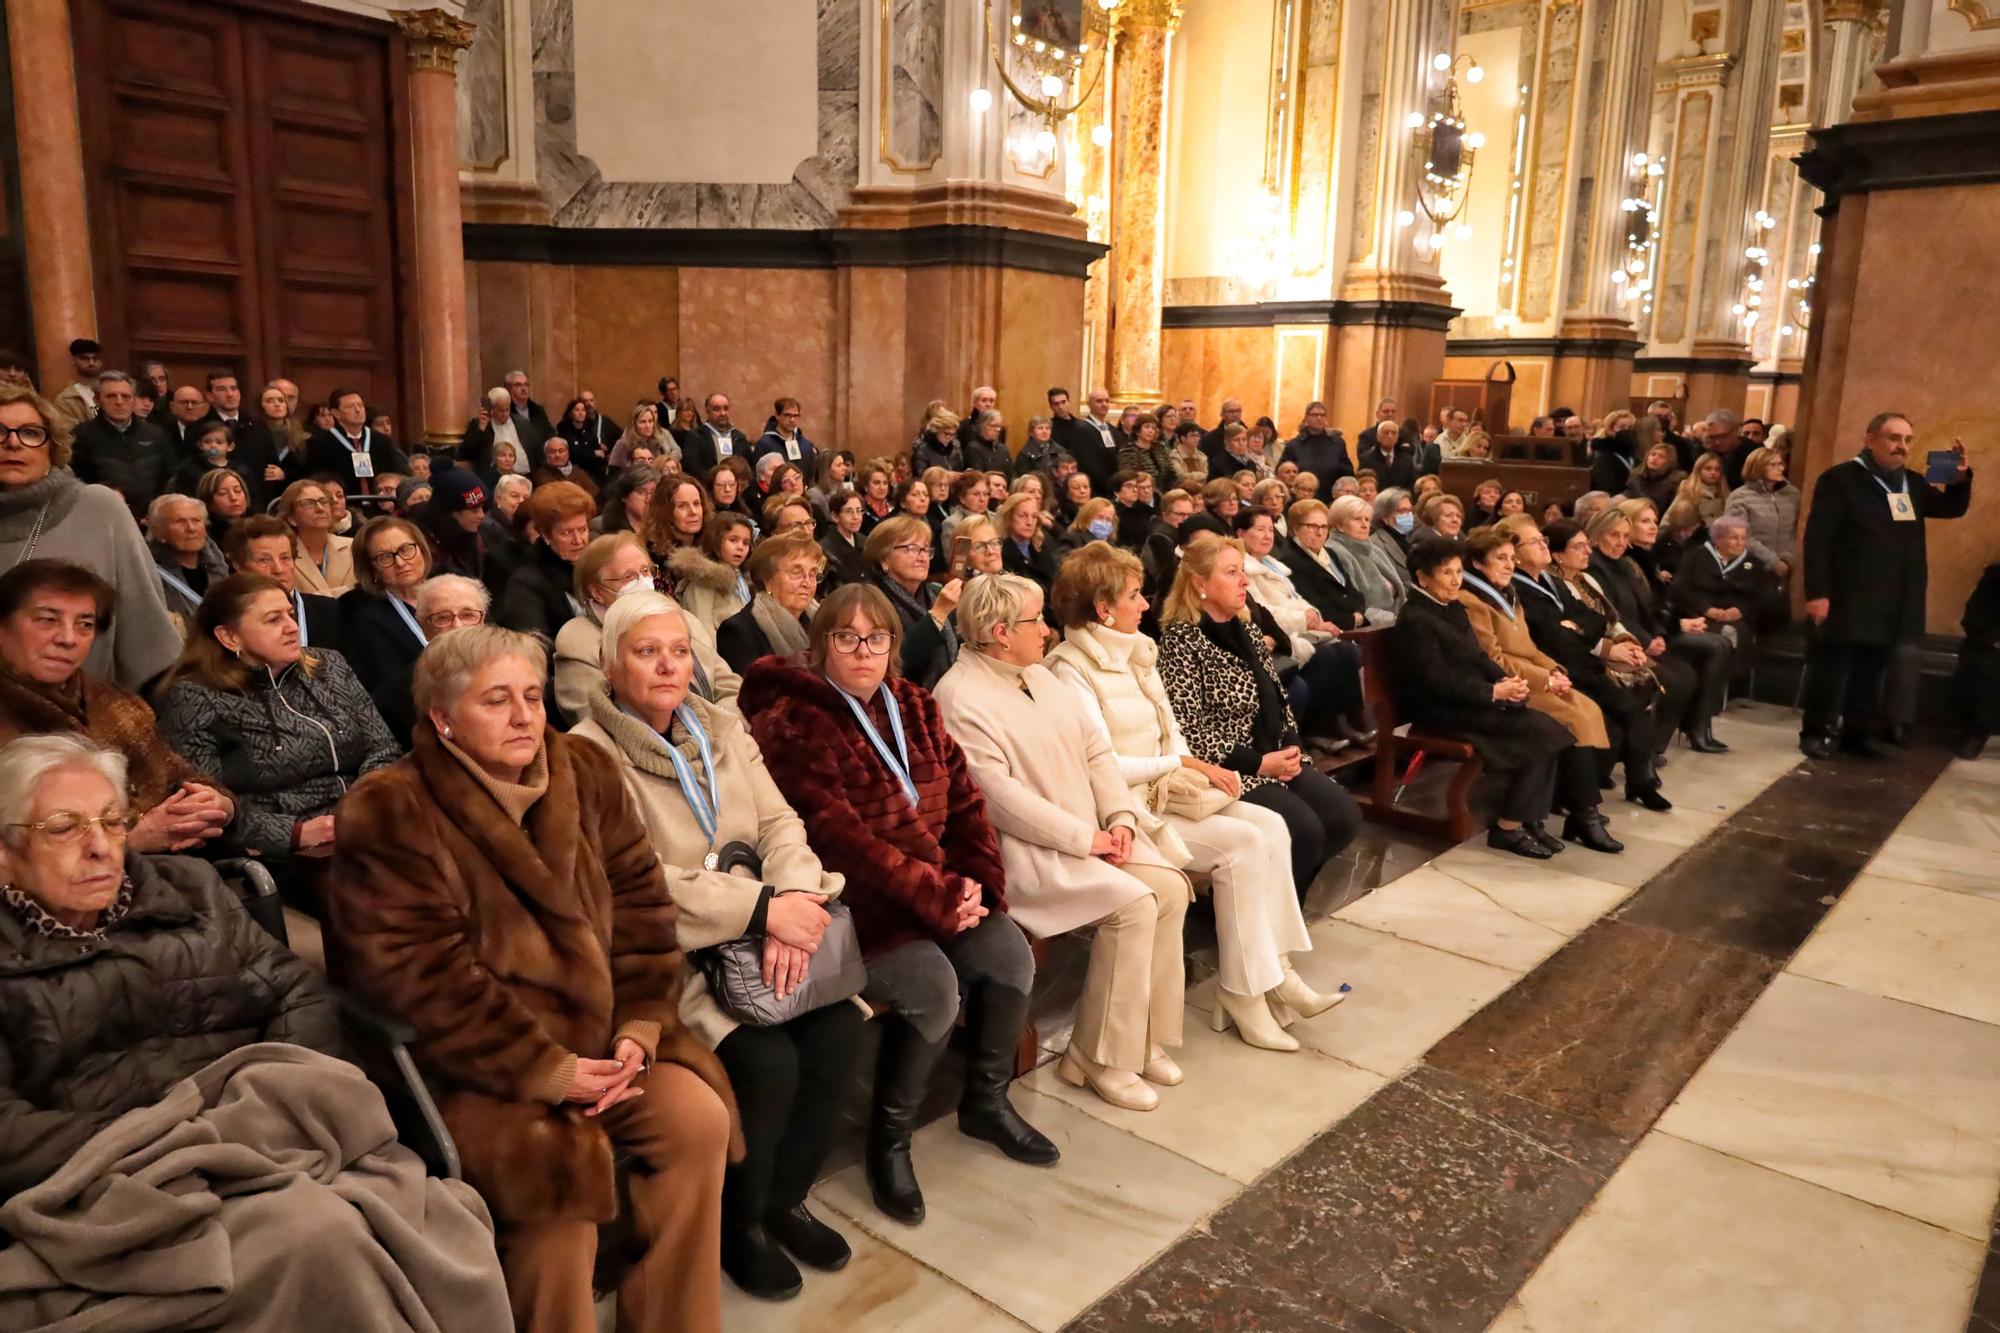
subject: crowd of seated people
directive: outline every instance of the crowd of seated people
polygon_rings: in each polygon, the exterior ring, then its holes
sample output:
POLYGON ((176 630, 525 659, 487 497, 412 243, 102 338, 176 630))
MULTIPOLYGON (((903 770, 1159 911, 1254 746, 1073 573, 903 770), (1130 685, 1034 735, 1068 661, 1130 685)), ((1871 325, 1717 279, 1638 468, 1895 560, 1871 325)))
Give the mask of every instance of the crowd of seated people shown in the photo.
POLYGON ((847 1241, 806 1208, 871 1011, 880 1028, 864 1168, 877 1207, 908 1226, 926 1215, 911 1140, 944 1045, 963 1024, 968 1056, 957 1127, 1024 1165, 1056 1166, 1059 1152, 1008 1100, 1042 939, 1089 929, 1090 962, 1060 1077, 1133 1112, 1204 1071, 1180 1067, 1185 918, 1199 885, 1210 895, 1220 948, 1216 1026, 1272 1052, 1299 1049, 1287 1027, 1339 1003, 1300 978, 1306 891, 1357 833, 1363 811, 1331 769, 1373 744, 1357 635, 1385 634, 1399 719, 1470 742, 1497 780, 1492 847, 1543 860, 1571 845, 1617 854, 1601 794, 1622 765, 1627 799, 1668 810, 1659 768, 1669 741, 1721 752, 1711 724, 1761 639, 1784 626, 1798 505, 1781 445, 1693 452, 1654 415, 1551 428, 1592 443, 1594 493, 1553 517, 1493 479, 1463 498, 1440 490, 1439 461, 1486 456, 1463 413, 1423 426, 1385 400, 1355 453, 1314 402, 1290 437, 1230 399, 1209 429, 1188 402, 1113 417, 1100 391, 1079 417, 1059 389, 1013 447, 987 387, 962 412, 930 403, 907 449, 871 459, 811 439, 798 400, 780 398, 756 440, 733 426, 728 396, 662 393, 612 422, 581 392, 553 423, 517 371, 491 393, 454 448, 406 450, 353 389, 308 412, 275 380, 244 420, 214 387, 170 391, 170 428, 137 414, 133 381, 103 370, 74 423, 29 388, 0 389, 0 739, 60 736, 122 765, 117 810, 90 792, 85 843, 152 893, 142 853, 261 859, 289 905, 322 922, 333 980, 416 1031, 415 1053, 490 1220, 507 1299, 521 1328, 591 1328, 597 1227, 618 1217, 636 1236, 617 1284, 620 1327, 715 1327, 720 1274, 771 1299, 849 1261, 847 1241))

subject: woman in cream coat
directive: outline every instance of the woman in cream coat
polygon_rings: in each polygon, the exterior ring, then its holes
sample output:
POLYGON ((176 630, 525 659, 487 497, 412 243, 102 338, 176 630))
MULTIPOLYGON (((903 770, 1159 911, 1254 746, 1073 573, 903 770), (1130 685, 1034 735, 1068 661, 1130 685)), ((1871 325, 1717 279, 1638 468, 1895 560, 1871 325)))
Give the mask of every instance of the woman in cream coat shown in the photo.
POLYGON ((1287 956, 1312 948, 1292 883, 1289 836, 1283 819, 1272 811, 1236 800, 1242 790, 1237 775, 1190 755, 1156 668, 1159 647, 1138 629, 1148 604, 1141 592, 1144 571, 1137 557, 1103 543, 1093 543, 1070 557, 1059 574, 1050 600, 1067 637, 1048 659, 1055 676, 1076 688, 1088 714, 1105 730, 1119 770, 1146 812, 1165 823, 1161 841, 1178 840, 1190 854, 1186 870, 1210 875, 1219 941, 1219 998, 1214 1020, 1218 1030, 1231 1021, 1250 1045, 1291 1052, 1300 1044, 1275 1021, 1271 1003, 1283 1004, 1307 1017, 1323 1011, 1343 998, 1318 995, 1299 978, 1287 956))
MULTIPOLYGON (((800 982, 830 920, 823 904, 840 896, 844 877, 825 870, 807 843, 805 828, 773 782, 757 748, 735 713, 691 693, 693 654, 685 612, 660 592, 636 592, 617 600, 604 616, 601 659, 607 685, 588 696, 588 719, 569 733, 612 754, 661 865, 676 909, 678 943, 690 952, 747 936, 762 939, 766 966, 781 994, 800 982), (713 869, 709 856, 735 841, 751 845, 761 858, 761 877, 713 869)), ((701 968, 690 967, 678 1006, 681 1023, 720 1057, 735 1090, 745 1132, 746 1158, 728 1169, 723 1188, 722 1269, 750 1294, 781 1300, 798 1292, 802 1280, 789 1255, 817 1269, 838 1269, 850 1258, 845 1240, 806 1210, 806 1195, 824 1159, 865 1019, 859 1006, 843 1000, 770 1027, 739 1024, 717 1001, 701 968)))
MULTIPOLYGON (((572 724, 587 719, 589 697, 602 690, 605 677, 600 663, 602 624, 609 607, 624 593, 656 592, 656 569, 640 537, 633 531, 619 531, 595 538, 574 564, 574 597, 585 611, 561 627, 554 644, 554 697, 562 718, 572 724)), ((687 622, 694 658, 692 692, 708 702, 732 708, 742 680, 718 652, 713 633, 700 619, 690 617, 687 622)))
POLYGON ((1018 575, 994 574, 970 582, 956 611, 963 648, 934 693, 943 719, 983 791, 999 838, 1009 891, 1009 914, 1027 932, 1045 939, 1096 922, 1097 928, 1073 1036, 1057 1072, 1074 1086, 1090 1085, 1107 1103, 1133 1110, 1153 1110, 1159 1100, 1149 1083, 1172 1087, 1184 1077, 1165 1049, 1180 1045, 1185 983, 1181 932, 1191 890, 1178 867, 1186 858, 1183 848, 1160 848, 1141 825, 1150 822, 1119 768, 1102 729, 1092 724, 1076 693, 1041 664, 1048 637, 1039 587, 1018 575))

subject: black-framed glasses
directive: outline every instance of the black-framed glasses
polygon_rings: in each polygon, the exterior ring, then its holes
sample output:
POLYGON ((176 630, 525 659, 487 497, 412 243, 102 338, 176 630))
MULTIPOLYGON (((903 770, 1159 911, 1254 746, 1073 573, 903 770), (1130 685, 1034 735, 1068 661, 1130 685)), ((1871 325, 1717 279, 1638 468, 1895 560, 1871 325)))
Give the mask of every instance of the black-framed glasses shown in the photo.
POLYGON ((829 635, 829 641, 834 650, 844 655, 857 655, 865 645, 868 656, 882 656, 890 650, 894 637, 890 631, 878 630, 864 636, 852 630, 842 629, 832 631, 829 635))
POLYGON ((406 542, 390 551, 373 553, 370 558, 372 564, 378 568, 388 568, 400 562, 419 559, 422 549, 414 542, 406 542))
POLYGON ((0 443, 4 443, 10 438, 25 448, 32 449, 46 448, 52 435, 45 426, 33 424, 16 427, 0 426, 0 443))

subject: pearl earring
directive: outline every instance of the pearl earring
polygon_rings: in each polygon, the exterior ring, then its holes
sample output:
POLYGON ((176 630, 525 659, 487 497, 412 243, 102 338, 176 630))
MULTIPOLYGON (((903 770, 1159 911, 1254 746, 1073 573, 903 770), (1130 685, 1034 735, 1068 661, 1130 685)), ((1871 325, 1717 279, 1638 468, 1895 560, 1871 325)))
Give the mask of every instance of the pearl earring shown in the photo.
POLYGON ((449 739, 452 733, 450 727, 446 726, 439 729, 440 736, 445 739, 449 739))

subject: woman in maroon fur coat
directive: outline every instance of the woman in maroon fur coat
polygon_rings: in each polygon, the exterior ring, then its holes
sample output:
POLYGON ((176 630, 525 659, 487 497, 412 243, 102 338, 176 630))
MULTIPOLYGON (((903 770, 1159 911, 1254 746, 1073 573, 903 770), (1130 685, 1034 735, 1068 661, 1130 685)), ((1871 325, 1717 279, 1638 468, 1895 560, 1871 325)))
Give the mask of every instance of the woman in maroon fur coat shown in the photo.
POLYGON ((1057 1161, 1057 1148, 1020 1117, 1006 1097, 1017 1043, 1027 1017, 1035 963, 1025 936, 1006 914, 1002 861, 982 796, 930 693, 900 677, 901 619, 878 588, 846 585, 823 601, 810 626, 807 660, 763 658, 746 673, 738 702, 779 786, 803 822, 823 866, 847 876, 845 895, 868 965, 867 999, 892 1006, 884 1031, 865 1163, 874 1199, 884 1213, 909 1225, 921 1221, 925 1210, 910 1158, 910 1142, 931 1071, 957 1018, 961 988, 967 992, 972 1045, 958 1121, 961 1132, 990 1143, 1015 1160, 1045 1166, 1057 1161))

